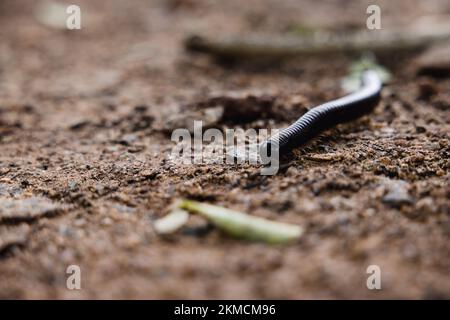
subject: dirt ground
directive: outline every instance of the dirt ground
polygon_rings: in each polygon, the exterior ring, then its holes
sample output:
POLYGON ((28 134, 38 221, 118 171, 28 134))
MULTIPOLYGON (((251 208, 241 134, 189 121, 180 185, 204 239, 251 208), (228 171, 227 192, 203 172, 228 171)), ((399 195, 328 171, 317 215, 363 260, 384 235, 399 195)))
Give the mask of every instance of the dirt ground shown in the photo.
MULTIPOLYGON (((7 0, 0 2, 0 298, 237 298, 320 298, 450 298, 449 134, 450 77, 417 76, 416 55, 390 56, 381 61, 394 74, 391 83, 383 89, 382 101, 373 113, 357 121, 326 132, 317 140, 293 153, 276 176, 262 177, 254 166, 181 165, 167 159, 173 144, 168 133, 176 119, 189 119, 195 107, 210 108, 218 98, 240 93, 226 108, 244 109, 249 98, 257 109, 271 108, 272 112, 251 113, 247 118, 216 119, 216 128, 284 127, 312 106, 344 94, 338 84, 354 57, 343 56, 298 58, 272 65, 256 65, 252 62, 221 64, 204 55, 185 52, 182 40, 195 31, 217 38, 254 32, 275 35, 290 33, 300 24, 341 31, 365 28, 367 1, 293 1, 263 0, 77 1, 82 10, 82 30, 60 30, 43 25, 32 14, 37 1, 7 0), (298 244, 279 247, 229 238, 196 216, 183 231, 166 238, 156 235, 151 222, 165 214, 170 203, 181 197, 205 201, 260 216, 301 225, 306 230, 298 244), (73 263, 81 268, 81 290, 66 289, 66 268, 73 263), (382 273, 382 290, 367 290, 367 266, 378 265, 382 273)), ((449 1, 374 1, 382 7, 383 28, 407 24, 425 14, 450 14, 449 1)))

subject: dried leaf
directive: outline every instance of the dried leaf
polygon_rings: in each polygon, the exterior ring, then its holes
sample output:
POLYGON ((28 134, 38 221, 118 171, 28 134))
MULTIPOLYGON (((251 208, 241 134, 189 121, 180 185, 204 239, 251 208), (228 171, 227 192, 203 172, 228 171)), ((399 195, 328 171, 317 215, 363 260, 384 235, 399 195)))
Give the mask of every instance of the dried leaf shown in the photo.
POLYGON ((302 235, 302 229, 300 226, 272 221, 258 217, 253 216, 221 207, 189 200, 182 200, 178 205, 180 208, 194 212, 204 217, 213 223, 217 227, 229 234, 236 237, 254 241, 261 241, 273 244, 282 244, 291 242, 296 240, 302 235))

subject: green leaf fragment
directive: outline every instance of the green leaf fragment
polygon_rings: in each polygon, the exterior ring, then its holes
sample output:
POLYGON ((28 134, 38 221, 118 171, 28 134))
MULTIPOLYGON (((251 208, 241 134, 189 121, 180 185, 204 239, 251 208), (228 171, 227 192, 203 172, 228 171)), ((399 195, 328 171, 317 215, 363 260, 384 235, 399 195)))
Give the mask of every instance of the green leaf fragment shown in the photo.
POLYGON ((175 232, 185 225, 188 220, 189 216, 188 212, 179 208, 176 208, 170 212, 165 216, 158 220, 154 221, 154 228, 157 233, 162 234, 170 234, 175 232))
POLYGON ((364 71, 368 70, 372 70, 376 72, 380 78, 383 84, 385 84, 389 82, 392 76, 390 72, 385 68, 377 63, 373 55, 364 55, 362 58, 352 63, 349 69, 348 73, 341 81, 341 86, 344 91, 349 92, 353 92, 358 90, 361 85, 361 77, 364 71))
POLYGON ((320 29, 313 26, 306 25, 300 24, 295 24, 293 25, 288 27, 288 32, 289 32, 302 37, 308 37, 312 36, 320 31, 320 29))
POLYGON ((272 244, 283 244, 295 241, 301 236, 303 231, 301 227, 297 225, 276 222, 261 218, 248 215, 243 213, 217 206, 189 200, 183 200, 177 205, 181 208, 196 213, 209 220, 210 222, 223 231, 235 237, 253 241, 260 241, 272 244))

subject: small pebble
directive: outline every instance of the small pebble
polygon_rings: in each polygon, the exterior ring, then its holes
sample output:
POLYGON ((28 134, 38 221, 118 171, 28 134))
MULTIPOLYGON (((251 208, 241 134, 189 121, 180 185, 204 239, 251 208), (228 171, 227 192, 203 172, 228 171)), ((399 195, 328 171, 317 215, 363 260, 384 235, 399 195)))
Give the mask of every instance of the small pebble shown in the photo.
POLYGON ((400 180, 393 180, 386 183, 385 187, 386 193, 382 199, 383 202, 394 207, 398 207, 405 204, 412 204, 413 200, 409 193, 408 188, 409 190, 409 185, 406 181, 400 180))

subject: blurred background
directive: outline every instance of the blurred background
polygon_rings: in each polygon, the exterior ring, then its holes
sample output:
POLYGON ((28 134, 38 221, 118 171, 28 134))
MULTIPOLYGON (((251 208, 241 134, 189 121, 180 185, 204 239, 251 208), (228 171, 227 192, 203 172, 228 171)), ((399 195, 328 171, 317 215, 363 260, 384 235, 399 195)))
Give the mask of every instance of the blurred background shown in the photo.
POLYGON ((80 0, 67 2, 52 0, 0 0, 0 207, 0 298, 434 298, 450 298, 448 237, 450 233, 448 191, 448 148, 450 89, 449 0, 406 1, 188 0, 80 0), (361 66, 360 57, 369 57, 368 65, 388 74, 381 104, 372 115, 350 125, 340 127, 290 159, 289 169, 265 181, 252 168, 178 167, 165 158, 171 147, 170 131, 202 118, 211 127, 284 127, 314 105, 343 95, 347 90, 342 79, 361 66), (198 220, 183 233, 166 240, 155 235, 151 222, 164 214, 169 204, 180 196, 217 203, 271 219, 298 223, 307 229, 299 245, 281 248, 232 240, 198 220), (376 294, 365 287, 367 265, 380 264, 383 274, 383 290, 376 294), (82 291, 67 291, 65 268, 70 264, 82 266, 82 291), (67 5, 76 3, 81 9, 81 30, 66 30, 67 5), (381 8, 381 30, 367 31, 367 6, 375 4, 381 8), (20 201, 33 196, 43 197, 31 209, 20 201), (47 200, 57 206, 58 215, 49 214, 47 200), (1 201, 13 201, 15 210, 8 209, 1 201), (192 40, 202 39, 203 48, 194 46, 192 40), (221 107, 218 117, 207 110, 221 107), (354 48, 362 40, 364 49, 354 48))

